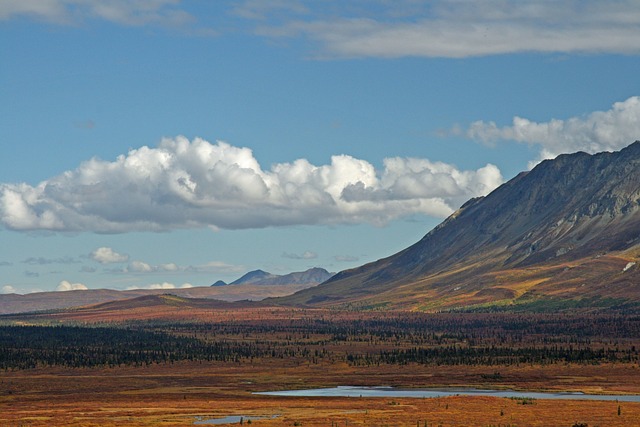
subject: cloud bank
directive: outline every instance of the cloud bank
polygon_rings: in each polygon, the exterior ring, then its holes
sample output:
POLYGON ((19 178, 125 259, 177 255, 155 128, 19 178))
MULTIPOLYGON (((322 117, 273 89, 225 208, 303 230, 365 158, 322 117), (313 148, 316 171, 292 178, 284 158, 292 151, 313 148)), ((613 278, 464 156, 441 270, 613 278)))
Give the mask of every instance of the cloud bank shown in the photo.
MULTIPOLYGON (((486 194, 503 182, 499 168, 490 164, 476 170, 460 171, 453 165, 416 158, 389 158, 384 160, 384 170, 378 171, 367 161, 344 155, 333 156, 329 165, 316 166, 304 159, 273 165, 270 170, 263 170, 250 149, 235 147, 224 142, 211 143, 199 138, 190 141, 184 137, 162 140, 157 148, 142 147, 120 156, 114 162, 94 158, 81 164, 78 168, 32 186, 26 183, 0 184, 0 223, 12 230, 87 231, 103 233, 120 233, 132 231, 162 231, 187 228, 242 229, 297 225, 370 223, 383 224, 400 217, 417 213, 444 218, 468 198, 486 194)), ((115 256, 105 251, 99 257, 115 256)))
POLYGON ((494 122, 477 121, 471 124, 465 133, 470 138, 484 142, 493 142, 503 140, 513 141, 540 146, 540 160, 553 158, 560 154, 581 151, 592 153, 619 150, 640 138, 640 97, 634 96, 624 101, 614 103, 610 110, 593 112, 583 117, 573 117, 565 120, 555 119, 548 122, 538 123, 519 117, 514 117, 511 126, 498 127, 494 122))

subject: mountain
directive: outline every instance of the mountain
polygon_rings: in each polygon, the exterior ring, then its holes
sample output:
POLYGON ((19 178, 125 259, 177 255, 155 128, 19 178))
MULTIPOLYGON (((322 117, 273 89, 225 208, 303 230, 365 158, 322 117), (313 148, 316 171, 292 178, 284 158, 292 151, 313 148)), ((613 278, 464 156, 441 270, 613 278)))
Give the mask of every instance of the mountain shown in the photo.
POLYGON ((278 276, 272 274, 259 269, 252 271, 248 272, 238 279, 230 283, 231 285, 246 284, 255 284, 278 276))
POLYGON ((229 285, 247 284, 272 286, 279 285, 289 285, 293 284, 304 285, 317 285, 329 279, 333 274, 322 268, 312 268, 302 272, 295 272, 284 275, 276 275, 260 270, 250 271, 229 285))
POLYGON ((227 283, 221 280, 219 280, 217 281, 211 285, 211 287, 224 286, 228 285, 227 284, 227 283))
POLYGON ((591 155, 581 152, 543 161, 531 171, 521 173, 486 196, 470 200, 457 211, 412 246, 390 257, 353 269, 340 272, 318 287, 301 291, 280 301, 285 304, 404 308, 423 310, 438 310, 464 307, 477 309, 502 307, 511 309, 583 306, 628 306, 640 302, 640 148, 638 141, 618 152, 591 155))

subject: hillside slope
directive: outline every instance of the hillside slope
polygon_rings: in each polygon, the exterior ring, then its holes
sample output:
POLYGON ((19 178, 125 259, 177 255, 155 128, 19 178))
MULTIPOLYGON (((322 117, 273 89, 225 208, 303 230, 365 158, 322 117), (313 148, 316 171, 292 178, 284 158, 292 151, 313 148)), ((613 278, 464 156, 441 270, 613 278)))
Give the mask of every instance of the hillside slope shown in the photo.
POLYGON ((411 247, 387 258, 350 270, 340 272, 318 287, 301 291, 280 301, 285 304, 318 305, 346 304, 362 307, 379 306, 428 310, 485 305, 537 304, 563 300, 565 305, 622 305, 640 300, 640 142, 636 142, 618 152, 591 155, 580 152, 544 161, 529 172, 523 172, 485 197, 471 200, 411 247))

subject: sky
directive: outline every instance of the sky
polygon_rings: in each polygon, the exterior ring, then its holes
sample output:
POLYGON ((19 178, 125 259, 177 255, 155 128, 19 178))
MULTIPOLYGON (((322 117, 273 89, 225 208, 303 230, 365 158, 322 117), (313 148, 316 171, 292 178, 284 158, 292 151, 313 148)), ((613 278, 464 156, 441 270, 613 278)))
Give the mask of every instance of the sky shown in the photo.
POLYGON ((278 275, 320 266, 333 273, 384 258, 416 242, 469 198, 485 195, 520 172, 561 153, 615 151, 640 138, 640 2, 620 0, 549 1, 381 0, 305 1, 291 0, 0 0, 0 292, 5 294, 92 289, 175 288, 210 285, 218 280, 232 281, 249 270, 262 269, 278 275))

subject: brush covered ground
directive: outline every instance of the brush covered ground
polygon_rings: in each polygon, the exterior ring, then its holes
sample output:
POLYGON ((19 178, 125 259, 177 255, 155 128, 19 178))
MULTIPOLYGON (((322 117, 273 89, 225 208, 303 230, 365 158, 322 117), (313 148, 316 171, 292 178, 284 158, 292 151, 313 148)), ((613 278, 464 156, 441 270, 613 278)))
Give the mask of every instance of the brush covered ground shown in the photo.
POLYGON ((598 394, 640 394, 640 317, 632 315, 587 313, 561 314, 519 314, 364 312, 266 307, 226 308, 186 307, 187 301, 168 298, 172 302, 149 310, 139 304, 128 304, 128 308, 109 306, 51 314, 5 317, 0 324, 0 426, 139 426, 150 425, 181 426, 229 416, 266 417, 250 421, 255 426, 575 426, 640 426, 640 403, 567 400, 533 400, 459 396, 430 399, 390 398, 325 398, 262 396, 252 392, 347 385, 413 387, 459 386, 495 389, 575 391, 598 394))

